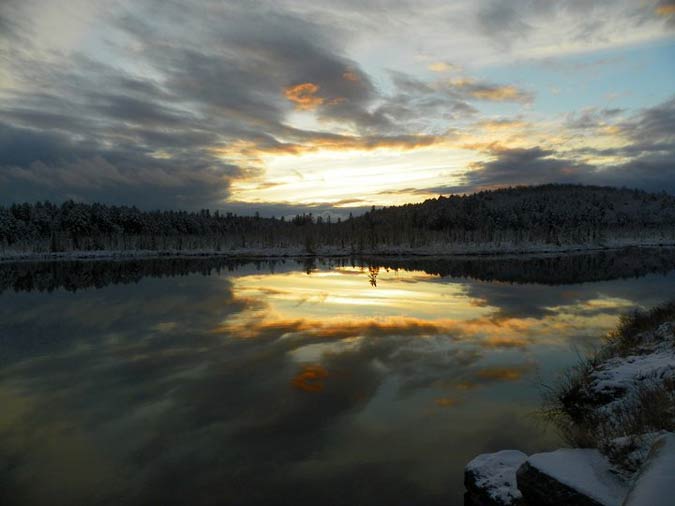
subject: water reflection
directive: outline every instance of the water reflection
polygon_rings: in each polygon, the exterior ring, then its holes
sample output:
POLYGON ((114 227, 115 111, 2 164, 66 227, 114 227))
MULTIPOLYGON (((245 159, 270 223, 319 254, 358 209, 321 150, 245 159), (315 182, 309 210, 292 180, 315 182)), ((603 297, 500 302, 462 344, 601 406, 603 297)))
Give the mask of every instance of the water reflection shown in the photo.
MULTIPOLYGON (((547 380, 577 359, 573 346, 593 345, 598 335, 613 325, 619 312, 636 304, 651 305, 670 295, 675 275, 666 268, 668 255, 661 251, 638 268, 652 274, 634 279, 635 263, 622 275, 612 260, 610 273, 594 273, 592 282, 559 285, 532 283, 533 275, 525 275, 526 284, 510 283, 515 266, 476 265, 462 277, 438 276, 433 267, 384 263, 315 259, 311 266, 293 261, 236 264, 210 260, 189 261, 167 260, 125 263, 29 264, 0 266, 3 291, 0 302, 0 504, 340 504, 462 504, 462 465, 476 453, 513 446, 536 452, 558 444, 556 436, 530 416, 540 402, 537 382, 547 380)), ((581 273, 594 264, 583 256, 581 273)))
POLYGON ((550 255, 507 257, 466 257, 438 258, 430 257, 408 258, 349 258, 257 259, 215 258, 206 257, 141 259, 133 261, 77 261, 0 263, 0 293, 7 291, 52 291, 62 287, 69 291, 113 284, 136 283, 144 277, 173 277, 199 273, 205 275, 247 271, 281 272, 300 269, 308 274, 329 267, 358 267, 362 270, 368 268, 368 282, 376 287, 379 269, 396 270, 415 270, 441 277, 463 277, 485 281, 498 281, 521 284, 528 283, 555 285, 640 277, 649 274, 666 274, 675 268, 675 248, 628 248, 620 250, 574 253, 561 256, 550 255))

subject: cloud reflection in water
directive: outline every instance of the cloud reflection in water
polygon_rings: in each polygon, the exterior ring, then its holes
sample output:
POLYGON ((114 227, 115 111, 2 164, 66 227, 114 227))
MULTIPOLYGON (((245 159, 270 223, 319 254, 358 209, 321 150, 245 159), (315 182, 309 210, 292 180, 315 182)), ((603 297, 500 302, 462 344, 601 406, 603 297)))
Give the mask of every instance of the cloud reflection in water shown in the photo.
POLYGON ((461 469, 465 461, 478 452, 512 446, 532 451, 555 445, 555 436, 535 424, 530 415, 540 401, 534 379, 551 377, 577 358, 571 345, 592 344, 602 332, 613 325, 619 312, 634 303, 653 304, 672 287, 673 274, 571 285, 512 284, 435 276, 422 271, 378 270, 376 287, 369 281, 373 271, 351 267, 320 268, 309 275, 288 266, 270 274, 244 267, 220 275, 146 278, 135 283, 69 293, 7 292, 0 295, 0 401, 4 409, 0 422, 0 504, 277 504, 343 501, 350 504, 461 504, 461 469))

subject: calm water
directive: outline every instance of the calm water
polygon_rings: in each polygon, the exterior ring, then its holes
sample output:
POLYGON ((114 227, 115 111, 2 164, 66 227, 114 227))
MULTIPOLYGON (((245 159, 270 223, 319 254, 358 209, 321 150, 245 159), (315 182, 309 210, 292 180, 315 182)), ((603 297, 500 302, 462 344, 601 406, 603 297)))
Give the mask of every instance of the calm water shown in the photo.
POLYGON ((615 324, 619 313, 637 305, 650 306, 670 297, 675 286, 675 254, 659 251, 535 259, 487 259, 349 262, 342 260, 260 263, 178 260, 0 265, 0 504, 101 505, 147 504, 300 505, 462 505, 464 464, 478 453, 506 448, 541 451, 561 444, 537 416, 542 387, 576 360, 577 352, 598 342, 598 337, 615 324))

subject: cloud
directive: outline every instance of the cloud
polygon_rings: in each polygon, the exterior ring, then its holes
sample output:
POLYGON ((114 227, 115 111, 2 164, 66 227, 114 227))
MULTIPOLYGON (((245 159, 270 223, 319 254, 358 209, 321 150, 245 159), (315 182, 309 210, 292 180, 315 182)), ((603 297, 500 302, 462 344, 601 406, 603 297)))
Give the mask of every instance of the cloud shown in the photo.
MULTIPOLYGON (((146 10, 152 8, 152 2, 125 10, 111 9, 103 23, 112 24, 124 40, 125 48, 133 46, 135 63, 152 71, 140 73, 92 59, 92 55, 75 52, 67 58, 45 60, 42 53, 29 50, 12 54, 9 63, 17 85, 4 91, 12 96, 0 108, 5 121, 3 139, 5 160, 0 160, 1 196, 12 199, 63 199, 71 197, 163 207, 190 207, 219 206, 228 198, 230 181, 261 171, 262 166, 251 167, 239 160, 226 160, 213 150, 238 143, 267 144, 289 151, 303 149, 278 139, 289 138, 311 143, 312 133, 287 127, 288 99, 300 109, 315 110, 323 120, 351 123, 356 129, 376 129, 387 121, 369 112, 367 106, 376 95, 373 86, 357 64, 334 52, 335 36, 310 22, 277 10, 263 16, 235 4, 207 9, 202 13, 177 4, 164 5, 150 26, 146 10), (158 44, 153 35, 165 28, 176 30, 171 44, 158 44), (201 43, 194 45, 188 41, 187 34, 201 43)), ((106 48, 114 54, 122 49, 120 37, 111 37, 106 48)), ((372 145, 378 141, 357 139, 352 144, 372 145)), ((323 137, 319 143, 340 142, 336 138, 323 137)), ((396 144, 413 142, 401 138, 396 144)))
POLYGON ((660 16, 664 17, 669 18, 669 23, 673 24, 673 17, 675 17, 675 2, 672 0, 660 0, 656 7, 656 13, 660 16))
POLYGON ((492 119, 490 120, 484 120, 477 123, 479 127, 488 131, 497 131, 495 132, 514 130, 521 129, 527 126, 527 123, 524 121, 516 119, 492 119))
MULTIPOLYGON (((670 2, 651 2, 637 8, 629 2, 561 0, 554 2, 516 0, 507 5, 486 0, 448 4, 427 0, 421 4, 402 0, 386 6, 386 17, 381 4, 347 1, 300 4, 294 0, 260 1, 255 9, 242 3, 207 1, 199 8, 180 2, 122 2, 106 7, 81 2, 82 12, 60 24, 45 21, 54 8, 39 0, 10 1, 0 4, 0 53, 5 71, 0 79, 3 150, 0 162, 0 195, 5 201, 73 198, 137 204, 147 207, 220 207, 230 198, 233 182, 265 178, 265 157, 337 151, 452 149, 451 141, 468 121, 481 122, 481 108, 535 104, 535 91, 513 83, 475 77, 478 61, 500 61, 508 56, 530 57, 535 50, 560 54, 579 47, 620 47, 629 32, 646 40, 661 37, 670 2), (424 25, 432 36, 412 45, 408 33, 424 25), (378 52, 384 47, 402 63, 393 62, 378 52), (507 37, 511 46, 488 43, 507 37), (450 71, 462 73, 452 80, 442 74, 450 71), (453 37, 433 37, 437 34, 453 33, 453 37), (552 26, 550 35, 541 26, 552 26)), ((625 159, 632 168, 618 164, 615 174, 637 172, 655 173, 667 169, 665 139, 660 148, 645 141, 642 154, 625 159)), ((559 175, 561 159, 574 169, 590 164, 588 154, 565 152, 537 140, 519 148, 555 152, 526 162, 530 168, 547 164, 559 175)), ((569 119, 568 129, 587 130, 603 123, 624 130, 617 116, 597 109, 569 119)), ((510 171, 498 161, 513 163, 525 153, 487 153, 492 157, 482 172, 486 182, 510 171)), ((484 120, 485 129, 507 129, 507 120, 484 120)), ((479 176, 481 167, 474 166, 466 181, 479 176)), ((636 126, 642 131, 653 130, 645 123, 636 126)))
POLYGON ((478 23, 486 35, 498 39, 500 43, 510 44, 510 41, 514 38, 526 38, 533 27, 525 21, 527 18, 519 10, 517 6, 515 7, 510 3, 491 1, 489 2, 483 2, 477 13, 477 17, 478 23))
POLYGON ((328 371, 322 365, 305 365, 302 370, 295 375, 291 382, 294 388, 307 392, 321 392, 324 388, 324 380, 329 377, 328 371))
POLYGON ((428 69, 432 71, 432 72, 445 73, 447 72, 461 70, 461 67, 448 62, 441 61, 439 62, 435 62, 428 65, 428 69))
POLYGON ((146 206, 164 207, 168 201, 182 207, 193 208, 205 204, 216 205, 226 196, 230 181, 240 174, 240 169, 195 149, 165 158, 157 157, 149 150, 127 147, 110 148, 93 141, 76 141, 62 134, 29 130, 0 124, 0 194, 6 198, 38 200, 72 197, 84 200, 96 200, 132 204, 143 202, 146 206))
POLYGON ((565 124, 566 128, 580 130, 596 130, 611 125, 616 118, 625 111, 619 108, 606 108, 602 109, 596 108, 586 108, 580 111, 569 113, 565 124))
MULTIPOLYGON (((518 184, 573 183, 632 187, 652 191, 675 191, 675 166, 672 162, 675 156, 675 99, 671 98, 655 106, 645 108, 627 117, 625 110, 591 108, 567 115, 560 131, 566 142, 562 145, 547 141, 546 135, 541 135, 541 143, 532 145, 526 136, 516 140, 525 147, 506 146, 495 141, 467 143, 464 147, 487 155, 488 159, 471 163, 461 182, 457 185, 432 187, 416 190, 423 193, 442 193, 465 192, 518 184), (613 147, 594 147, 593 139, 579 146, 578 142, 587 135, 605 136, 605 146, 609 140, 613 147)), ((478 121, 478 126, 489 131, 519 127, 518 120, 478 121)))
POLYGON ((349 81, 356 82, 360 81, 360 77, 359 77, 358 73, 357 73, 353 71, 349 70, 344 72, 342 76, 343 78, 344 79, 349 81))
POLYGON ((293 86, 290 86, 284 89, 284 94, 288 100, 294 103, 297 109, 304 110, 314 110, 318 106, 324 103, 324 98, 317 95, 319 88, 316 84, 310 83, 304 83, 293 86))
POLYGON ((471 170, 466 175, 467 185, 473 188, 488 187, 516 184, 538 184, 548 182, 576 182, 580 177, 582 172, 589 170, 589 166, 571 159, 559 158, 553 150, 539 147, 525 148, 505 148, 497 145, 488 148, 488 152, 494 157, 490 161, 474 163, 471 170))
POLYGON ((534 99, 534 94, 520 89, 515 86, 511 85, 504 86, 481 82, 472 79, 462 78, 450 82, 451 89, 455 90, 459 93, 473 99, 489 101, 531 103, 534 99))

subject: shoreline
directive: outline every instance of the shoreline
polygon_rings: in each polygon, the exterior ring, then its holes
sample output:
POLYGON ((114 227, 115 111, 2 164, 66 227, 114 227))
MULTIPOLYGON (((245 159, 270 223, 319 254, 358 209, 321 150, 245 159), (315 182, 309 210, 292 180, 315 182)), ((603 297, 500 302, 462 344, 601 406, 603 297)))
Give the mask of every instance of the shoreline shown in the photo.
POLYGON ((364 251, 347 251, 327 248, 310 253, 297 248, 239 249, 226 251, 198 250, 89 250, 49 253, 20 253, 0 254, 0 263, 109 260, 114 261, 123 261, 143 259, 172 258, 213 258, 263 260, 274 259, 344 258, 457 258, 466 257, 503 258, 516 257, 524 255, 532 257, 605 252, 636 248, 638 249, 675 248, 675 241, 647 242, 629 242, 609 245, 573 245, 556 247, 544 246, 536 246, 520 248, 504 248, 480 246, 476 247, 469 246, 451 251, 443 251, 438 246, 429 248, 364 251))
POLYGON ((561 377, 558 384, 549 389, 544 410, 547 416, 561 434, 568 447, 529 455, 517 450, 506 450, 478 455, 465 466, 465 484, 469 504, 484 506, 522 506, 529 504, 552 506, 559 504, 617 506, 658 506, 669 504, 675 470, 675 416, 672 409, 675 398, 675 301, 644 311, 635 310, 623 315, 617 328, 606 336, 604 344, 561 377))

